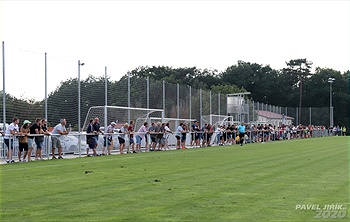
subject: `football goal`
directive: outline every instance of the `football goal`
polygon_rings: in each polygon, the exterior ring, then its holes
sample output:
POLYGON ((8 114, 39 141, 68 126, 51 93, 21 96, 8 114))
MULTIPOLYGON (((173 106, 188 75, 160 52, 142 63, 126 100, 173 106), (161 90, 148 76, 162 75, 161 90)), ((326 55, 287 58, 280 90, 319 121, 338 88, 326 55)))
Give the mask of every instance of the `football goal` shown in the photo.
MULTIPOLYGON (((145 118, 156 117, 161 119, 164 118, 164 109, 156 109, 138 108, 132 107, 110 106, 94 106, 89 108, 88 112, 85 119, 82 130, 86 130, 89 123, 89 120, 97 117, 100 121, 101 126, 108 126, 112 122, 119 122, 120 124, 124 123, 128 123, 132 120, 136 122, 137 119, 141 118, 145 118)), ((134 129, 137 129, 135 124, 134 129)))

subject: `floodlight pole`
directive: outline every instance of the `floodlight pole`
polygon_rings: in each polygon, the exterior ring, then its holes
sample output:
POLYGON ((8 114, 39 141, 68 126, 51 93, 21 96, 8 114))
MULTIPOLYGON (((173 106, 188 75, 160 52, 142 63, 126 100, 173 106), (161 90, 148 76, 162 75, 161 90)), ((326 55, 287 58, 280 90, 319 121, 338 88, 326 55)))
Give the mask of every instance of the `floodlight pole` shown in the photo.
POLYGON ((180 109, 179 105, 180 107, 180 101, 179 103, 180 97, 179 93, 180 95, 179 83, 177 83, 177 117, 179 120, 180 116, 180 109))
MULTIPOLYGON (((128 106, 130 109, 131 104, 130 97, 130 73, 128 73, 128 106)), ((128 123, 130 123, 131 119, 130 110, 129 108, 128 110, 128 123)))
POLYGON ((78 62, 78 126, 79 138, 78 142, 79 150, 79 157, 81 157, 81 96, 80 75, 80 66, 83 66, 84 64, 85 63, 81 63, 79 59, 78 62))
POLYGON ((149 109, 149 85, 150 87, 149 82, 149 76, 147 76, 147 109, 149 109))
POLYGON ((104 131, 106 134, 107 130, 107 107, 108 103, 107 96, 107 86, 108 82, 107 73, 107 67, 105 67, 105 101, 104 116, 104 131))
POLYGON ((3 73, 3 88, 2 92, 3 96, 3 129, 5 133, 6 125, 6 99, 5 82, 5 44, 3 40, 2 42, 2 57, 3 73))
POLYGON ((330 127, 334 127, 334 122, 333 113, 332 98, 332 84, 335 80, 335 78, 329 78, 328 81, 329 84, 330 82, 330 127))
POLYGON ((220 96, 220 91, 218 94, 218 113, 219 117, 221 114, 220 111, 221 113, 220 106, 221 101, 220 96))
POLYGON ((165 118, 164 113, 166 108, 165 105, 166 105, 165 100, 165 80, 163 80, 162 84, 163 82, 163 91, 162 89, 163 93, 162 95, 163 99, 163 109, 164 111, 162 117, 162 123, 163 121, 164 116, 165 118))
POLYGON ((209 98, 210 105, 209 109, 210 107, 210 113, 209 111, 210 115, 210 121, 209 121, 212 126, 212 92, 210 89, 210 93, 209 91, 210 95, 209 93, 210 99, 209 98))

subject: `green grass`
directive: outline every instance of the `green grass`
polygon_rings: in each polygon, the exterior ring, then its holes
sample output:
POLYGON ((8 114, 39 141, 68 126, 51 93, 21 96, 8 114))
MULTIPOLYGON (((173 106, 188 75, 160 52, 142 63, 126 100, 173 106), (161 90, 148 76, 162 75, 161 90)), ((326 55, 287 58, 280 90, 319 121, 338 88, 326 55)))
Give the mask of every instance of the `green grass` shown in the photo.
POLYGON ((230 146, 124 155, 118 155, 88 158, 81 158, 0 165, 1 181, 1 221, 116 221, 120 220, 135 221, 317 221, 321 219, 314 219, 316 212, 312 210, 295 210, 297 204, 316 204, 322 207, 327 204, 346 204, 349 211, 349 137, 333 137, 286 141, 280 141, 263 144, 249 144, 243 147, 237 146, 230 146))

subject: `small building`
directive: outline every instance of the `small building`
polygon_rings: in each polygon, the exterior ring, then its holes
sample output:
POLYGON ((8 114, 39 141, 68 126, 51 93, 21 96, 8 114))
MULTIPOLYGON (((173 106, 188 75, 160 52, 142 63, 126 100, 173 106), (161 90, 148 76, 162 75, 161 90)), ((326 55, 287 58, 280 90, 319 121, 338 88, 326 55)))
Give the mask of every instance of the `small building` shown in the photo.
POLYGON ((258 122, 266 122, 273 125, 278 126, 283 125, 281 124, 287 125, 291 125, 293 122, 294 118, 283 114, 276 113, 269 111, 258 110, 256 111, 258 114, 258 122))

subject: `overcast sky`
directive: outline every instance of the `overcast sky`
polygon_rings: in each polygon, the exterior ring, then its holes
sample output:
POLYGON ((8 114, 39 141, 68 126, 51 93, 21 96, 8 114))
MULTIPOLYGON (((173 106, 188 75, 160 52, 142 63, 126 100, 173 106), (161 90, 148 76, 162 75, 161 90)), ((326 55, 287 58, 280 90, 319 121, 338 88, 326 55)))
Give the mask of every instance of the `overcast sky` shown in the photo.
MULTIPOLYGON (((305 58, 313 62, 313 67, 330 68, 343 72, 350 69, 350 1, 194 1, 68 1, 34 1, 2 0, 0 4, 1 14, 1 40, 5 42, 5 54, 6 92, 21 98, 33 98, 40 100, 45 97, 44 84, 44 53, 47 52, 48 92, 52 91, 64 80, 77 77, 77 64, 79 59, 86 64, 81 69, 81 79, 85 79, 90 74, 97 76, 104 76, 104 66, 113 80, 118 80, 128 71, 142 65, 154 66, 191 67, 214 69, 221 71, 241 60, 270 66, 275 69, 286 67, 285 62, 292 59, 305 58)), ((1 77, 1 87, 3 82, 1 77)))

